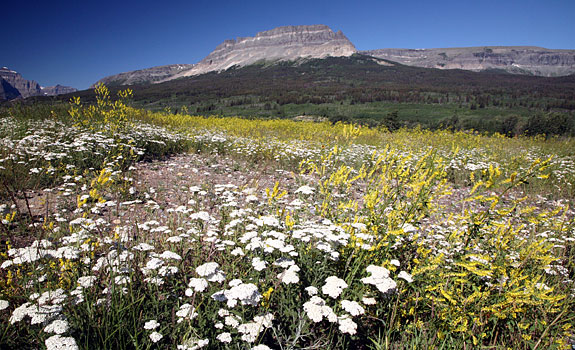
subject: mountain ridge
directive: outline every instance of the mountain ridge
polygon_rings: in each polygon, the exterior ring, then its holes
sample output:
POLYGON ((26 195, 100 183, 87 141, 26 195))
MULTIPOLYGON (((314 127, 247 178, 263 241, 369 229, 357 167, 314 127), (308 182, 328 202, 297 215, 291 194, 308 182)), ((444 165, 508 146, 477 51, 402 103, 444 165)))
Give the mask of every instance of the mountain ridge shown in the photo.
POLYGON ((359 53, 408 65, 426 68, 451 69, 460 69, 476 71, 500 70, 514 74, 545 76, 563 76, 575 74, 575 50, 549 49, 533 46, 487 46, 452 48, 410 49, 395 49, 357 50, 351 41, 340 31, 335 32, 325 25, 284 26, 256 33, 254 37, 241 37, 225 40, 203 59, 196 64, 160 66, 117 74, 103 78, 97 82, 115 85, 126 85, 158 83, 180 78, 202 74, 214 71, 219 72, 235 66, 241 67, 261 61, 286 61, 306 58, 345 57, 355 53, 359 53), (171 72, 163 68, 174 66, 187 66, 182 70, 171 72))
POLYGON ((239 37, 235 39, 228 39, 219 44, 210 54, 200 61, 187 69, 172 75, 168 75, 160 80, 154 80, 151 74, 155 69, 163 67, 153 67, 142 70, 126 72, 100 79, 97 83, 111 83, 115 85, 122 85, 122 81, 129 76, 130 82, 139 83, 154 83, 163 82, 183 77, 198 75, 214 71, 222 71, 235 66, 245 66, 261 61, 286 61, 304 58, 346 57, 356 53, 357 49, 341 31, 333 32, 327 25, 317 25, 284 26, 265 31, 259 32, 253 37, 239 37))
POLYGON ((2 67, 0 70, 0 100, 11 100, 21 98, 26 98, 34 96, 52 96, 69 93, 77 91, 77 89, 70 87, 60 85, 45 87, 40 86, 40 84, 33 80, 24 79, 21 74, 6 67, 2 67))
POLYGON ((557 49, 550 49, 534 46, 479 46, 477 47, 414 49, 399 49, 393 48, 361 51, 361 53, 375 57, 394 61, 402 64, 426 68, 451 69, 461 69, 473 71, 481 71, 499 69, 514 74, 532 75, 549 77, 575 74, 575 50, 557 49))

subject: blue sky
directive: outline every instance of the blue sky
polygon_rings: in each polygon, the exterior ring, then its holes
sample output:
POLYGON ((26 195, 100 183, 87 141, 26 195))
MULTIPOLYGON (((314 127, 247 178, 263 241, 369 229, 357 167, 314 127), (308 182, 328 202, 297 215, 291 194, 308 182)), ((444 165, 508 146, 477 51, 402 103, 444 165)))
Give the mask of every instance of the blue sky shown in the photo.
POLYGON ((21 73, 25 78, 35 80, 44 86, 60 84, 83 89, 105 76, 126 71, 168 64, 198 62, 224 40, 254 35, 258 32, 285 25, 324 24, 341 31, 361 50, 384 48, 422 48, 493 45, 529 45, 560 49, 575 49, 575 0, 479 0, 417 1, 413 0, 327 1, 203 1, 112 1, 95 1, 43 1, 38 3, 13 1, 0 6, 0 11, 4 31, 0 47, 0 66, 6 66, 21 73))

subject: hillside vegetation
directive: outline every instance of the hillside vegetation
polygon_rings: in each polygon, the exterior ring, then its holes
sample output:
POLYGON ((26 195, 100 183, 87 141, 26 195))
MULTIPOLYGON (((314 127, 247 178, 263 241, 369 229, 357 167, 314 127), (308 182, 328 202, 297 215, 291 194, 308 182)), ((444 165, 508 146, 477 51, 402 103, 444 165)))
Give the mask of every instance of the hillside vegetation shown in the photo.
POLYGON ((575 142, 572 138, 514 137, 449 130, 367 128, 352 124, 195 116, 137 109, 125 105, 133 91, 123 89, 115 99, 104 86, 96 87, 94 105, 75 97, 65 111, 30 105, 2 111, 0 129, 1 224, 0 229, 0 348, 25 349, 208 349, 466 349, 568 349, 574 340, 575 304, 575 231, 572 204, 575 187, 575 142))
MULTIPOLYGON (((419 126, 430 129, 445 128, 497 132, 508 135, 536 134, 557 135, 575 135, 575 76, 548 78, 507 74, 499 72, 479 73, 460 70, 445 70, 411 67, 363 55, 349 57, 303 60, 292 62, 267 62, 245 67, 157 84, 131 86, 135 93, 134 105, 153 111, 168 111, 172 113, 270 118, 291 118, 303 115, 328 118, 331 122, 342 121, 359 123, 368 126, 384 125, 390 129, 419 126)), ((95 101, 93 91, 86 91, 79 95, 86 101, 95 101)), ((69 95, 60 98, 66 102, 69 95)), ((123 87, 114 87, 113 92, 123 87)))

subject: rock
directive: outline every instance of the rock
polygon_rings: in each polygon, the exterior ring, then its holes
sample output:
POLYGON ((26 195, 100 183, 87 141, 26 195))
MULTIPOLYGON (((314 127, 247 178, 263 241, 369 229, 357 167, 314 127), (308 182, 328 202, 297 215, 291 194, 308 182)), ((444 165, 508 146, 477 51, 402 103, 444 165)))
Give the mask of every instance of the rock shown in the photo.
POLYGON ((474 71, 501 70, 510 73, 543 76, 562 76, 575 74, 575 50, 555 50, 537 47, 512 46, 508 47, 498 46, 491 46, 487 47, 445 48, 419 49, 384 49, 365 51, 361 53, 375 57, 397 62, 407 65, 428 68, 451 69, 461 69, 474 71))
POLYGON ((341 31, 335 33, 326 25, 303 25, 301 26, 288 26, 280 27, 267 31, 257 33, 255 37, 238 38, 234 40, 226 40, 205 58, 192 68, 166 80, 170 80, 180 77, 197 75, 213 71, 221 71, 236 66, 244 66, 261 61, 283 61, 296 60, 300 58, 324 58, 330 56, 336 57, 345 56, 350 56, 357 51, 354 46, 341 31))
POLYGON ((20 97, 21 99, 21 95, 19 91, 15 88, 6 80, 0 77, 0 101, 3 100, 10 100, 15 99, 20 97))
POLYGON ((58 85, 44 88, 34 81, 24 79, 18 72, 11 70, 6 67, 2 67, 0 70, 0 100, 11 100, 19 98, 25 98, 33 96, 51 96, 61 94, 69 93, 77 91, 77 89, 65 86, 58 85))
POLYGON ((56 95, 72 93, 78 91, 77 89, 71 87, 59 85, 59 84, 55 86, 45 87, 41 87, 42 94, 46 96, 56 96, 56 95))
POLYGON ((209 72, 225 70, 234 66, 243 66, 262 61, 271 61, 294 60, 301 58, 323 58, 329 56, 349 56, 357 51, 354 46, 341 31, 335 33, 326 25, 303 25, 301 26, 285 26, 258 33, 253 37, 245 37, 225 41, 199 63, 195 64, 162 66, 123 73, 104 78, 98 81, 108 85, 119 85, 142 84, 166 81, 182 77, 197 75, 209 72))
POLYGON ((7 89, 6 84, 10 85, 13 89, 16 89, 19 93, 19 97, 25 98, 27 97, 41 95, 41 90, 40 86, 37 82, 29 80, 24 79, 20 74, 7 68, 8 67, 2 67, 0 70, 0 78, 2 78, 4 82, 2 84, 4 87, 4 91, 11 90, 10 88, 7 89))
POLYGON ((97 83, 103 83, 110 86, 115 85, 125 85, 148 84, 169 78, 183 71, 193 68, 194 64, 175 64, 173 65, 157 66, 151 68, 127 72, 106 77, 98 81, 96 84, 92 85, 92 89, 97 83))

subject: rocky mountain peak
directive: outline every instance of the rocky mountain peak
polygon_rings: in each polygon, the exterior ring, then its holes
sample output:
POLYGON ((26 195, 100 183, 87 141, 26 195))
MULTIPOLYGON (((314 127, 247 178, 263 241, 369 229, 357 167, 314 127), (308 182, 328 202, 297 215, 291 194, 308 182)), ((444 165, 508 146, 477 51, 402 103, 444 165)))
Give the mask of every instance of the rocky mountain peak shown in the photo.
POLYGON ((361 52, 368 55, 393 61, 408 65, 430 68, 449 69, 461 69, 475 71, 495 70, 504 71, 509 73, 542 76, 562 76, 575 74, 575 50, 559 50, 528 46, 485 46, 483 47, 441 48, 419 49, 381 49, 361 52))
POLYGON ((281 60, 295 60, 301 58, 324 58, 328 56, 349 56, 358 51, 355 47, 340 30, 336 34, 327 25, 302 25, 298 26, 284 26, 257 33, 254 37, 242 37, 226 40, 216 47, 214 51, 192 68, 166 80, 181 77, 201 74, 212 71, 219 71, 227 69, 233 66, 243 66, 264 60, 268 61, 281 60))
POLYGON ((43 96, 41 95, 49 96, 78 91, 74 88, 58 85, 51 87, 41 87, 36 81, 24 79, 21 74, 6 67, 2 67, 0 70, 0 100, 10 100, 20 98, 25 98, 33 96, 43 96))
POLYGON ((4 86, 4 90, 10 90, 11 92, 10 96, 0 96, 0 98, 5 99, 11 99, 19 97, 24 98, 41 94, 41 88, 39 84, 35 81, 29 80, 24 79, 21 74, 6 67, 2 67, 0 70, 0 79, 3 80, 2 85, 4 86), (14 90, 18 91, 18 93, 15 93, 14 90), (18 96, 13 96, 15 94, 18 96))

